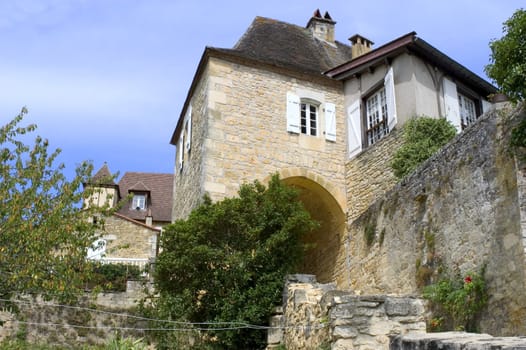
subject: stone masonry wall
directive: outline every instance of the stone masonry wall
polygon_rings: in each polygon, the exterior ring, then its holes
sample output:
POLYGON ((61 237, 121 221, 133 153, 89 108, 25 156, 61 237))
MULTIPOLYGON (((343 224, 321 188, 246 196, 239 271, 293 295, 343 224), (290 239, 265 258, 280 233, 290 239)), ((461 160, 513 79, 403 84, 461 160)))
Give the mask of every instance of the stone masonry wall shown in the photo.
POLYGON ((106 258, 137 258, 148 259, 155 256, 155 244, 158 231, 145 225, 140 225, 115 216, 110 216, 105 219, 104 226, 105 229, 103 238, 107 239, 106 258))
MULTIPOLYGON (((452 274, 478 270, 486 265, 486 279, 490 298, 487 310, 480 325, 480 330, 495 335, 509 335, 526 334, 526 281, 524 248, 520 223, 521 217, 517 181, 519 173, 513 156, 508 149, 510 123, 510 110, 500 109, 487 114, 457 137, 453 141, 375 203, 356 220, 349 225, 346 241, 341 244, 341 254, 346 258, 338 260, 350 279, 349 288, 368 294, 394 293, 399 294, 419 293, 421 286, 435 279, 440 269, 452 274), (364 235, 372 233, 373 243, 368 247, 364 235)), ((511 119, 525 119, 525 112, 516 113, 511 119)))
MULTIPOLYGON (((424 308, 422 300, 410 297, 395 297, 383 295, 360 296, 348 291, 337 291, 334 284, 319 284, 313 275, 294 275, 289 277, 286 286, 284 313, 281 323, 283 331, 282 342, 288 350, 329 348, 334 349, 377 350, 388 349, 390 337, 410 333, 425 333, 424 308)), ((277 339, 269 336, 269 349, 277 347, 277 339)))
POLYGON ((347 162, 346 167, 348 211, 348 221, 351 222, 361 215, 368 207, 396 185, 397 181, 389 165, 391 162, 396 151, 402 144, 402 133, 400 129, 394 129, 388 136, 382 139, 373 146, 366 149, 361 153, 347 162))
POLYGON ((205 140, 208 124, 207 120, 209 79, 208 69, 205 69, 200 80, 195 89, 190 101, 192 107, 191 148, 189 152, 184 152, 184 157, 183 170, 179 169, 178 162, 178 156, 176 153, 174 184, 174 198, 172 210, 172 219, 174 220, 186 218, 189 214, 200 202, 204 194, 203 183, 203 170, 205 153, 205 140))
POLYGON ((137 301, 144 297, 144 285, 140 282, 128 281, 126 292, 98 294, 95 298, 91 295, 87 295, 74 304, 63 305, 54 301, 46 301, 39 297, 24 296, 16 299, 13 305, 0 311, 0 342, 6 339, 23 339, 31 343, 43 343, 62 348, 77 348, 83 345, 107 344, 117 334, 126 337, 141 338, 146 335, 144 329, 149 327, 148 321, 140 317, 134 317, 133 314, 137 307, 137 301))
POLYGON ((392 338, 390 344, 389 350, 419 350, 430 349, 453 350, 463 349, 468 350, 521 350, 526 349, 526 339, 523 337, 514 337, 496 338, 486 334, 480 334, 460 332, 445 332, 441 333, 417 334, 400 335, 392 338))
POLYGON ((345 145, 345 117, 343 107, 343 95, 340 83, 326 81, 322 84, 318 82, 311 82, 307 76, 304 80, 284 74, 217 59, 211 59, 209 63, 208 119, 208 131, 205 147, 206 151, 204 188, 214 200, 236 195, 240 184, 256 180, 264 181, 270 174, 292 168, 300 168, 305 169, 333 184, 335 189, 344 197, 345 191, 344 169, 345 145), (293 134, 286 131, 286 97, 289 90, 301 96, 314 96, 321 103, 319 117, 323 114, 323 103, 329 102, 336 104, 337 133, 336 142, 326 141, 323 134, 324 124, 320 122, 318 126, 319 136, 313 136, 293 134))

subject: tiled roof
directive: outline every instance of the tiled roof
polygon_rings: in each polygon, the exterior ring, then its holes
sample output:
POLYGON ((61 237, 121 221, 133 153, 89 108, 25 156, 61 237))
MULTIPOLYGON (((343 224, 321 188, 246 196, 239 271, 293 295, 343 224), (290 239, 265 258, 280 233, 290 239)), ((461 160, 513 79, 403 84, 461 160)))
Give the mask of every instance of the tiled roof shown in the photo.
POLYGON ((294 69, 309 73, 319 74, 331 68, 351 60, 351 47, 337 41, 331 43, 315 38, 309 29, 277 20, 257 16, 233 49, 215 49, 227 53, 234 53, 252 59, 282 67, 294 69))
MULTIPOLYGON (((171 215, 173 191, 173 174, 133 172, 126 172, 120 180, 118 184, 121 198, 126 198, 130 192, 136 191, 149 192, 148 209, 150 209, 154 221, 160 221, 171 222, 171 215)), ((144 220, 148 212, 132 209, 131 210, 129 201, 123 204, 118 213, 135 220, 144 220)))
POLYGON ((116 186, 115 181, 114 183, 113 178, 106 163, 105 163, 90 180, 90 183, 94 184, 110 186, 116 186))

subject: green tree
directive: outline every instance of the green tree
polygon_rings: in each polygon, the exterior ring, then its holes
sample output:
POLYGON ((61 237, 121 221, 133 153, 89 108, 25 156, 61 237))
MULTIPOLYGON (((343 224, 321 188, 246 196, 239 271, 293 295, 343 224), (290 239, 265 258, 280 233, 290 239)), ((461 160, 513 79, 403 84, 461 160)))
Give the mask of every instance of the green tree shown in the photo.
POLYGON ((450 122, 443 118, 437 119, 423 116, 412 119, 405 124, 403 128, 403 144, 396 152, 391 163, 394 174, 397 178, 402 178, 414 170, 420 164, 431 156, 452 139, 456 134, 456 129, 450 122))
POLYGON ((166 228, 161 239, 162 252, 157 259, 155 278, 159 298, 156 305, 160 313, 159 317, 196 323, 211 322, 216 324, 202 327, 219 328, 242 327, 239 329, 202 331, 200 348, 227 349, 264 349, 266 330, 243 328, 247 324, 259 326, 267 325, 272 308, 281 303, 283 285, 286 274, 291 273, 303 257, 304 246, 301 242, 302 236, 317 226, 296 196, 298 191, 283 184, 275 174, 270 181, 267 188, 258 182, 242 185, 239 191, 239 197, 231 198, 215 203, 206 198, 203 204, 192 212, 187 220, 180 220, 166 228))
POLYGON ((490 63, 485 67, 485 71, 488 76, 495 81, 502 91, 505 94, 513 101, 521 101, 525 99, 526 95, 526 11, 522 9, 518 9, 503 25, 503 38, 492 40, 489 45, 491 50, 490 63))
POLYGON ((18 126, 27 112, 25 107, 20 114, 0 129, 0 297, 4 298, 19 292, 42 293, 50 297, 57 297, 63 300, 73 298, 83 287, 84 279, 88 274, 89 270, 86 263, 86 248, 94 241, 97 227, 88 221, 88 217, 104 212, 106 208, 82 208, 83 199, 90 195, 89 190, 82 192, 82 185, 91 177, 92 165, 84 162, 76 168, 76 175, 72 181, 68 181, 63 173, 64 165, 53 165, 60 151, 48 152, 48 141, 37 136, 32 146, 26 145, 23 140, 36 129, 36 125, 18 126))

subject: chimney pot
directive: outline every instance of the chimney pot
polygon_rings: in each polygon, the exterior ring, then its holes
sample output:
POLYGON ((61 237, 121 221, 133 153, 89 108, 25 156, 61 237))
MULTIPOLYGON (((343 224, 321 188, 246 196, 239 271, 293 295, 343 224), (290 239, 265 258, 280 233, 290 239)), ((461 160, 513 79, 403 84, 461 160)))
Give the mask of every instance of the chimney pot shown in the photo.
POLYGON ((332 20, 332 19, 328 12, 325 12, 325 16, 323 18, 318 8, 314 13, 313 17, 309 21, 306 28, 310 30, 313 36, 318 39, 334 44, 335 40, 335 26, 336 22, 332 20))
POLYGON ((352 36, 348 39, 350 40, 352 45, 351 50, 352 59, 354 59, 371 51, 372 49, 372 45, 374 45, 374 43, 368 39, 358 34, 356 34, 352 36))

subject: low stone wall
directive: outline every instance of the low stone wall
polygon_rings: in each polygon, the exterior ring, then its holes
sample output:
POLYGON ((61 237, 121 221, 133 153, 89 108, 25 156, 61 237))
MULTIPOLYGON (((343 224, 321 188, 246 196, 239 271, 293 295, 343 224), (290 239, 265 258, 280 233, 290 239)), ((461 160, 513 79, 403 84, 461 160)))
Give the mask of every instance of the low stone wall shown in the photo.
POLYGON ((70 305, 65 305, 52 301, 45 301, 41 297, 25 296, 13 300, 10 306, 0 311, 0 341, 12 338, 24 339, 30 343, 42 343, 67 347, 68 346, 83 344, 90 345, 105 344, 117 334, 123 337, 141 338, 145 336, 143 329, 148 327, 147 321, 133 315, 139 299, 143 297, 143 285, 138 282, 128 281, 127 292, 115 293, 101 293, 95 297, 88 295, 80 299, 77 303, 70 305))
POLYGON ((349 292, 337 291, 334 284, 323 284, 317 283, 315 277, 311 275, 293 275, 288 279, 284 295, 284 312, 280 319, 274 315, 273 326, 282 325, 281 331, 272 330, 269 334, 269 349, 276 348, 280 342, 279 336, 282 336, 281 343, 285 345, 287 350, 304 349, 334 349, 377 350, 388 349, 390 337, 411 332, 425 332, 424 305, 421 299, 410 297, 398 297, 383 295, 375 295, 363 296, 349 292))
POLYGON ((412 333, 424 333, 426 329, 424 314, 424 304, 421 299, 410 297, 398 297, 382 295, 374 295, 362 296, 339 292, 334 294, 330 293, 324 297, 329 306, 329 331, 332 345, 331 349, 380 350, 389 348, 389 336, 412 333))
POLYGON ((486 334, 477 334, 461 332, 445 332, 441 333, 413 334, 397 336, 391 339, 389 350, 420 350, 430 349, 453 350, 463 349, 466 350, 520 350, 526 349, 526 337, 518 337, 496 338, 486 334))

